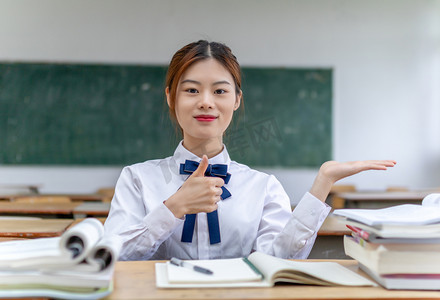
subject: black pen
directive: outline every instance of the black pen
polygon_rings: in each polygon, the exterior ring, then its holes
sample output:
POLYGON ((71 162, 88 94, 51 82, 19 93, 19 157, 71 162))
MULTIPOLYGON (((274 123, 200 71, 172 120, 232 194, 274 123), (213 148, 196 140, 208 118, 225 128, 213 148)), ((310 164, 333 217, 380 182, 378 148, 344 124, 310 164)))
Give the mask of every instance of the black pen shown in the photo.
POLYGON ((171 264, 182 267, 191 269, 198 272, 209 275, 211 275, 214 273, 210 270, 199 266, 194 265, 182 260, 173 257, 170 261, 171 264))

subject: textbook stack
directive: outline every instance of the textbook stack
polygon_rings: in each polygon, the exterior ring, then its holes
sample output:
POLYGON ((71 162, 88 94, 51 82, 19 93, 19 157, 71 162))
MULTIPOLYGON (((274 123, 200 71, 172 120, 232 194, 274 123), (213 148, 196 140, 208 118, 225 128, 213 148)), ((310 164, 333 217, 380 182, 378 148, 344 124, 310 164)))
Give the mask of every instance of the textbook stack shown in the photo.
POLYGON ((333 214, 345 217, 343 221, 352 232, 352 236, 344 236, 344 248, 347 255, 357 260, 362 270, 363 270, 381 285, 388 289, 433 290, 440 290, 440 194, 431 194, 424 199, 421 205, 406 204, 380 209, 343 209, 335 210, 333 214))
POLYGON ((12 241, 0 243, 0 298, 44 297, 62 299, 100 299, 110 294, 113 288, 112 281, 115 263, 118 257, 121 246, 120 241, 115 237, 105 237, 102 223, 96 219, 89 218, 82 221, 69 229, 60 237, 12 241))

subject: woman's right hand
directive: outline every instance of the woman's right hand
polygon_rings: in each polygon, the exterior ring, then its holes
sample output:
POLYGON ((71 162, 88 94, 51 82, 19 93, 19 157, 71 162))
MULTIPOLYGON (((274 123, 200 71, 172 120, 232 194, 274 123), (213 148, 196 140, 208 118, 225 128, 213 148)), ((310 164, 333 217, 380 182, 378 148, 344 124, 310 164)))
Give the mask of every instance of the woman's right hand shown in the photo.
POLYGON ((205 177, 204 174, 208 166, 208 159, 206 155, 203 155, 202 159, 197 169, 191 174, 178 191, 165 201, 164 203, 173 214, 178 218, 182 218, 184 215, 202 212, 210 212, 215 211, 218 207, 217 202, 221 200, 222 189, 221 188, 224 184, 224 180, 218 177, 205 177))

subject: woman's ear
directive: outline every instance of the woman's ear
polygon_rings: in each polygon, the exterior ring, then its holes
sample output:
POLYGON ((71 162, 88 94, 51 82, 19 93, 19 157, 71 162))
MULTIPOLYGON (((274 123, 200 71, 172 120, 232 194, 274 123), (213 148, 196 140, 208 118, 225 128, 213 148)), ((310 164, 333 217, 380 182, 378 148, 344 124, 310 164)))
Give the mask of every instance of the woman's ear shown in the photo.
POLYGON ((170 107, 170 98, 169 87, 167 86, 165 90, 166 97, 168 106, 170 107))
POLYGON ((238 94, 237 92, 236 99, 234 106, 234 111, 235 111, 240 107, 242 95, 242 91, 240 90, 238 94))

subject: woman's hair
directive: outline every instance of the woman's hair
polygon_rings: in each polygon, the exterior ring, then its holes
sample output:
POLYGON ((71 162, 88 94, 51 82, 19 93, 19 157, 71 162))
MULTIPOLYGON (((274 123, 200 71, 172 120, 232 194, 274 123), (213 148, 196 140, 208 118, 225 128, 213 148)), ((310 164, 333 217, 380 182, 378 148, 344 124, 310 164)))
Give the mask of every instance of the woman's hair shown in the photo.
POLYGON ((172 119, 177 123, 175 109, 176 91, 179 80, 183 73, 193 64, 199 61, 211 58, 216 60, 228 70, 234 79, 236 93, 238 94, 241 90, 241 70, 238 62, 236 58, 229 47, 224 44, 216 42, 209 42, 205 40, 198 40, 200 41, 188 44, 176 52, 172 58, 167 71, 166 80, 166 86, 169 90, 169 112, 172 119))

